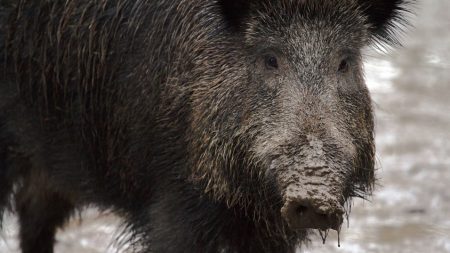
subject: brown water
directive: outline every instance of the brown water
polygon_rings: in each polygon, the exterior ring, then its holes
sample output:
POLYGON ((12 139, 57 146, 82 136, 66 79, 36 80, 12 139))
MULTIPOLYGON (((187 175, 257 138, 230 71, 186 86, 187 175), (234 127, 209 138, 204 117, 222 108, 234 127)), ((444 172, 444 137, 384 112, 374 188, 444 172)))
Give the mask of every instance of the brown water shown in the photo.
MULTIPOLYGON (((327 242, 324 246, 319 235, 313 240, 311 247, 301 250, 306 253, 319 252, 329 253, 335 252, 362 253, 366 252, 399 253, 431 252, 436 253, 450 252, 450 0, 423 0, 416 7, 416 15, 413 19, 414 27, 403 40, 405 47, 385 54, 367 52, 366 75, 368 84, 373 96, 376 111, 378 167, 379 186, 371 202, 355 200, 350 218, 350 227, 343 227, 341 234, 341 247, 338 248, 336 233, 330 232, 327 242)), ((65 230, 58 233, 56 252, 74 253, 83 252, 88 253, 115 252, 114 240, 119 222, 113 215, 107 214, 100 215, 93 210, 85 211, 83 221, 75 220, 65 230)), ((8 215, 6 219, 6 229, 0 236, 0 252, 18 253, 17 248, 15 218, 8 215)))

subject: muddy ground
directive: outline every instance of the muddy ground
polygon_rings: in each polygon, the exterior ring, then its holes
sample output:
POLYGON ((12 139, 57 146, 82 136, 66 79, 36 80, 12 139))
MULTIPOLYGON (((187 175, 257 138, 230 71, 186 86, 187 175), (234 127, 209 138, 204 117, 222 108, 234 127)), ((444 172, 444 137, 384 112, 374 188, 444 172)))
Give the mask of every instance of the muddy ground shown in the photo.
MULTIPOLYGON (((450 252, 450 0, 424 0, 415 7, 414 28, 403 38, 404 48, 382 54, 367 50, 366 73, 367 81, 373 96, 376 111, 378 172, 379 185, 371 202, 355 200, 350 218, 350 228, 344 227, 341 233, 341 248, 337 247, 336 233, 331 232, 325 245, 321 243, 320 237, 314 238, 311 246, 300 251, 309 253, 316 252, 330 253, 335 252, 357 253, 370 252, 390 252, 397 253, 432 252, 437 253, 450 252)), ((65 230, 58 233, 57 240, 56 253, 87 253, 116 252, 114 237, 121 222, 111 214, 99 214, 94 210, 89 210, 83 213, 83 222, 76 219, 65 230)), ((7 215, 5 228, 0 237, 0 252, 18 253, 17 247, 15 217, 7 215)))

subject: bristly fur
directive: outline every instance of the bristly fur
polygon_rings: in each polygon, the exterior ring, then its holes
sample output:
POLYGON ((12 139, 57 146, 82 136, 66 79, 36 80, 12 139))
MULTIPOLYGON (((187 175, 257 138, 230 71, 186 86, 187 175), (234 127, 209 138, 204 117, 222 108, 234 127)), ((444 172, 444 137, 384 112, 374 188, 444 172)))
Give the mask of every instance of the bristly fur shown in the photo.
POLYGON ((344 201, 352 197, 364 197, 371 193, 375 176, 373 167, 374 157, 373 122, 370 99, 361 74, 359 49, 372 41, 395 42, 394 31, 411 1, 332 0, 319 2, 312 0, 150 0, 5 0, 0 2, 0 216, 11 200, 19 216, 21 247, 24 253, 52 252, 56 229, 62 227, 76 209, 91 205, 117 213, 123 218, 129 237, 121 237, 138 252, 295 252, 296 247, 307 242, 311 230, 290 228, 280 213, 285 189, 280 175, 287 171, 301 172, 309 145, 307 134, 312 133, 323 143, 323 160, 333 165, 335 198, 344 201), (355 74, 349 81, 336 72, 335 64, 342 60, 341 48, 351 48, 355 74), (277 54, 288 70, 273 78, 261 62, 261 54, 277 54), (272 162, 277 161, 280 166, 271 169, 272 162))
MULTIPOLYGON (((406 18, 406 14, 410 13, 413 6, 417 0, 394 0, 390 1, 376 0, 349 0, 346 8, 350 9, 354 7, 358 7, 367 19, 367 24, 370 28, 373 38, 381 46, 398 45, 400 42, 397 35, 405 30, 403 28, 408 26, 408 21, 406 18)), ((218 2, 223 6, 223 12, 227 19, 229 25, 239 30, 250 16, 250 13, 256 9, 258 5, 265 5, 269 8, 275 4, 290 1, 257 1, 223 0, 218 2)), ((328 3, 330 1, 324 1, 320 2, 307 0, 299 0, 294 2, 298 6, 306 6, 316 4, 320 6, 328 3)), ((293 10, 298 10, 298 8, 293 8, 293 10)), ((309 10, 306 7, 305 11, 309 10)))
POLYGON ((361 9, 368 18, 368 22, 370 25, 370 29, 373 35, 374 40, 380 43, 386 43, 389 45, 398 45, 400 42, 397 36, 398 32, 403 32, 404 27, 409 26, 406 17, 405 19, 406 14, 410 13, 412 7, 416 1, 414 0, 401 0, 383 1, 377 0, 373 1, 369 0, 358 0, 361 9))

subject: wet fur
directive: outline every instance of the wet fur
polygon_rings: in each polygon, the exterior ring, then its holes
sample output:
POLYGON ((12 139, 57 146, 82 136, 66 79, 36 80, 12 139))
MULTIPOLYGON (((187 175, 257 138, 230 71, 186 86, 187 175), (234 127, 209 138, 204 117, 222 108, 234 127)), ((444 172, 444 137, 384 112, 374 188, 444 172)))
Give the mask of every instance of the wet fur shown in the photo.
MULTIPOLYGON (((232 84, 245 77, 234 75, 246 66, 237 59, 244 59, 242 44, 243 37, 251 40, 252 13, 261 6, 253 1, 164 1, 86 0, 76 1, 4 0, 0 6, 0 162, 0 214, 13 202, 13 210, 19 214, 22 252, 52 252, 56 228, 63 226, 77 208, 94 205, 102 209, 111 209, 124 218, 137 251, 148 252, 287 252, 294 252, 297 245, 307 241, 307 231, 291 232, 279 216, 281 201, 274 183, 261 180, 260 161, 248 150, 264 127, 248 120, 248 115, 233 115, 233 110, 223 114, 223 109, 232 106, 251 109, 255 105, 243 104, 238 92, 234 93, 222 83, 232 84), (211 94, 221 94, 216 99, 208 100, 211 94)), ((391 19, 399 16, 403 1, 395 1, 395 7, 352 3, 360 15, 354 18, 367 24, 373 37, 391 36, 391 19)), ((373 178, 373 168, 359 171, 345 182, 350 192, 364 194, 370 191, 373 178)), ((373 159, 373 140, 360 142, 357 164, 371 166, 373 159)), ((264 1, 264 8, 280 7, 271 1, 264 1)), ((362 124, 373 124, 369 116, 362 124)))

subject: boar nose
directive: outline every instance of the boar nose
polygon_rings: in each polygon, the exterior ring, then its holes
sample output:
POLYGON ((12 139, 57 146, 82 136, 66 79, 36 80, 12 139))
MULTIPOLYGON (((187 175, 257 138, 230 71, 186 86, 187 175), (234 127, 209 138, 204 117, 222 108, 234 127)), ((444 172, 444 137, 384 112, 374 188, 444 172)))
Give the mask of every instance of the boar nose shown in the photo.
POLYGON ((318 205, 312 201, 305 198, 293 198, 287 200, 282 208, 281 212, 283 217, 286 221, 291 229, 322 229, 320 230, 330 229, 339 230, 343 220, 343 216, 344 210, 340 207, 333 207, 333 205, 328 205, 328 207, 320 206, 322 207, 315 207, 318 205))

